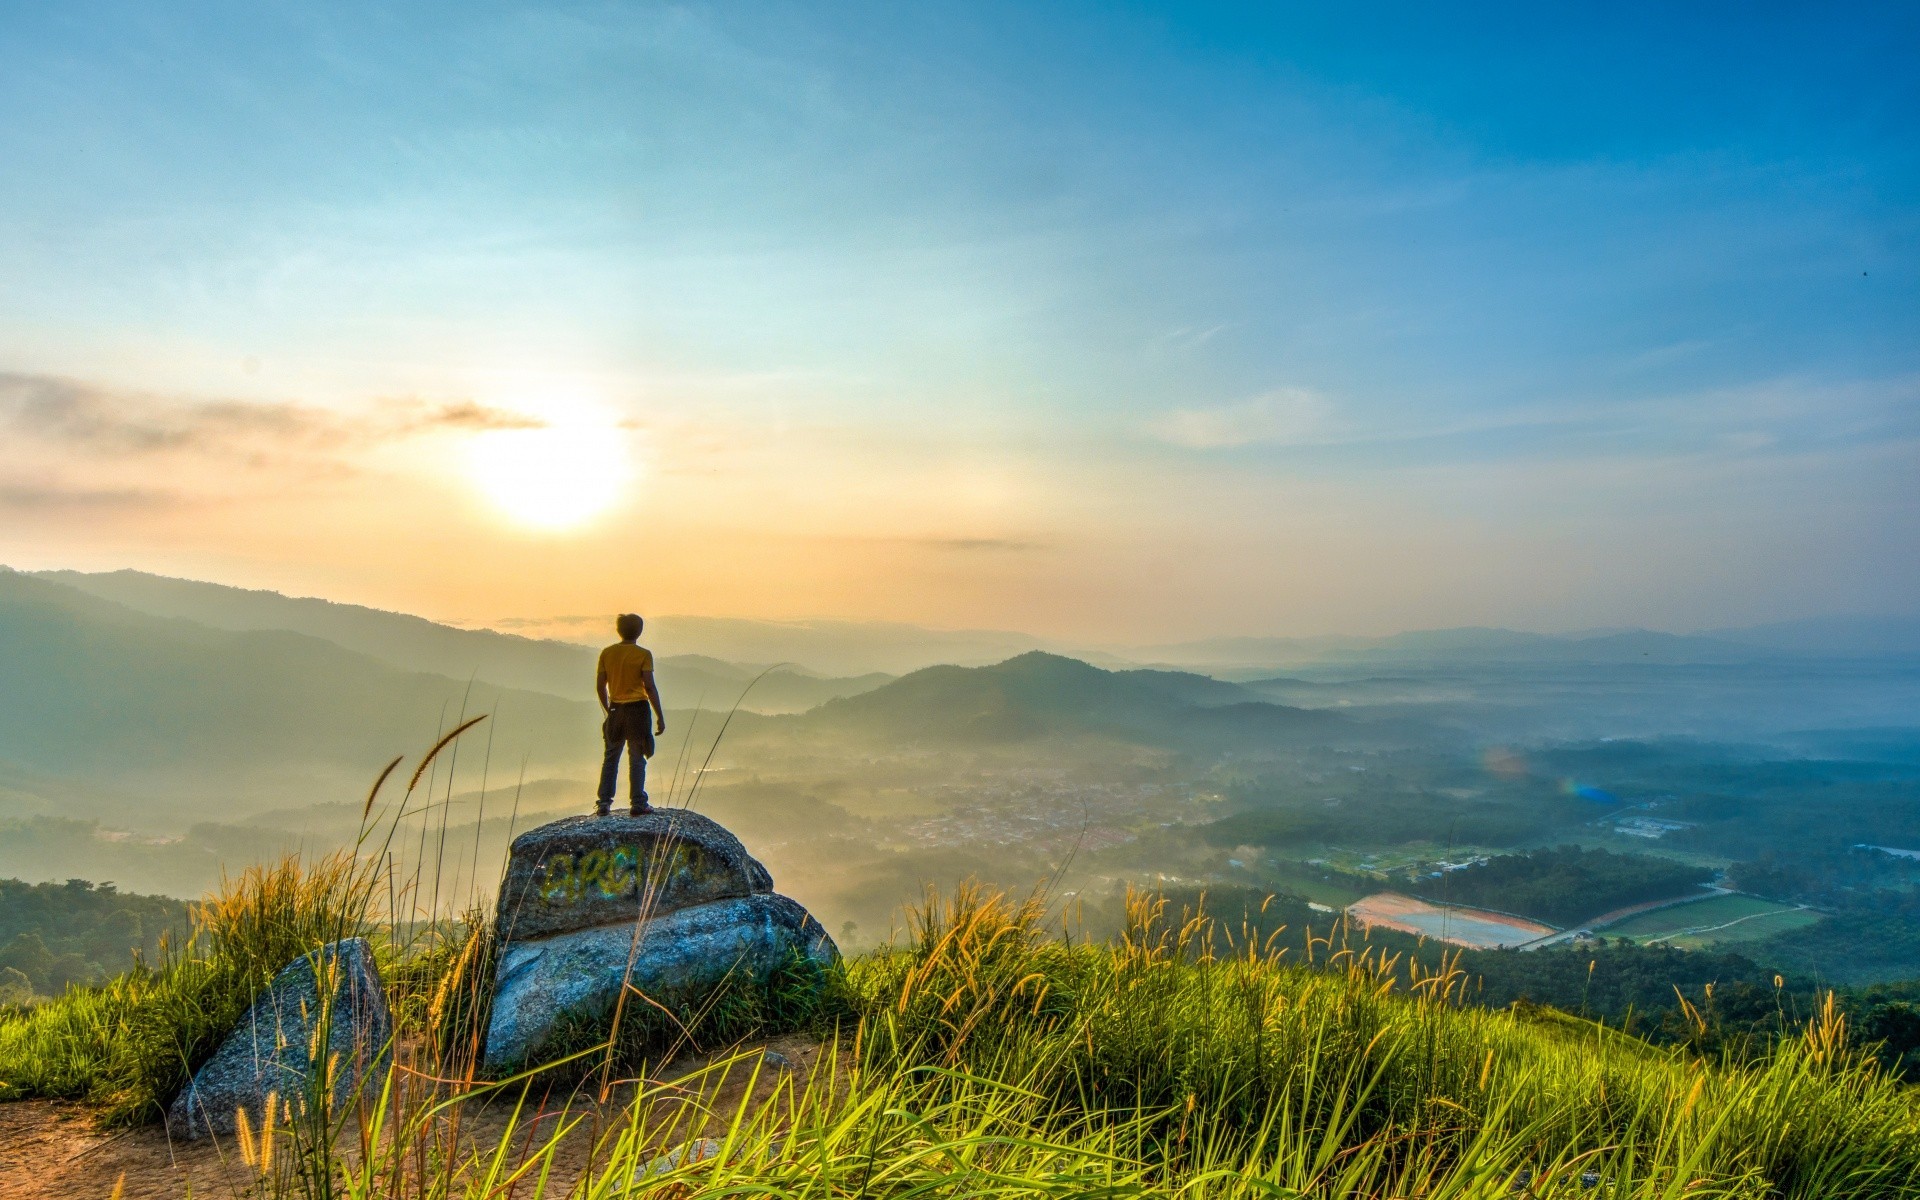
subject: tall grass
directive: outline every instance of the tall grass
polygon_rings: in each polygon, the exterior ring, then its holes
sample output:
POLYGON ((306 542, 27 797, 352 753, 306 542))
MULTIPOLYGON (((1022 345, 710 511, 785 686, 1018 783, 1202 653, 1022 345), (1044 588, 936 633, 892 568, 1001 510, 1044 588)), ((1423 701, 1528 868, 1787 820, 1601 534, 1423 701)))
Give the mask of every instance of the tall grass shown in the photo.
POLYGON ((1051 1100, 1053 1119, 1072 1123, 1107 1113, 1147 1114, 1166 1163, 1177 1169, 1227 1156, 1263 1166, 1299 1153, 1300 1139, 1340 1130, 1341 1155, 1378 1154, 1384 1164, 1469 1161, 1493 1142, 1526 1150, 1514 1169, 1573 1153, 1591 1154, 1646 1180, 1705 1180, 1766 1195, 1920 1197, 1920 1103, 1847 1041, 1844 1019, 1833 1006, 1758 1064, 1702 1063, 1576 1020, 1546 1024, 1457 1004, 1458 974, 1443 971, 1396 990, 1398 962, 1321 943, 1323 962, 1290 966, 1256 948, 1220 957, 1204 917, 1175 927, 1150 897, 1133 900, 1129 930, 1118 946, 1077 945, 1047 936, 1040 904, 964 888, 923 908, 908 946, 854 963, 848 980, 865 1020, 864 1049, 873 1068, 907 1070, 924 1063, 963 1073, 1011 1073, 1051 1100))
MULTIPOLYGON (((423 775, 446 747, 482 718, 458 724, 424 755, 390 821, 372 819, 380 791, 402 762, 397 757, 380 773, 367 796, 355 845, 313 861, 290 855, 273 864, 248 868, 190 911, 190 933, 179 942, 163 942, 156 963, 140 965, 98 988, 77 988, 13 1021, 0 1022, 0 1100, 40 1097, 79 1099, 98 1106, 100 1120, 109 1125, 134 1125, 162 1118, 167 1104, 239 1023, 258 993, 288 964, 340 939, 378 933, 375 917, 384 916, 385 958, 395 958, 391 936, 403 897, 419 894, 419 878, 404 888, 395 884, 388 853, 423 775)), ((426 930, 437 933, 440 923, 429 913, 426 930)))
POLYGON ((34 1096, 80 1099, 99 1106, 103 1122, 130 1125, 158 1119, 170 1099, 240 1021, 256 994, 288 963, 323 944, 365 931, 363 871, 349 852, 341 852, 309 864, 291 856, 273 865, 251 868, 193 911, 193 932, 183 943, 163 947, 158 963, 138 966, 99 988, 77 989, 0 1026, 0 1100, 34 1096))
POLYGON ((966 889, 924 907, 906 944, 852 964, 838 984, 855 1013, 807 1076, 781 1076, 772 1087, 722 1092, 725 1075, 761 1070, 753 1054, 723 1061, 694 1076, 640 1086, 619 1112, 583 1105, 531 1112, 529 1079, 456 1088, 396 1065, 378 1098, 322 1159, 293 1131, 277 1159, 265 1134, 250 1152, 264 1194, 313 1197, 718 1197, 1264 1197, 1483 1200, 1519 1196, 1638 1200, 1920 1197, 1915 1098, 1851 1048, 1833 1010, 1758 1066, 1695 1061, 1577 1021, 1550 1024, 1458 1006, 1444 973, 1396 990, 1393 964, 1323 944, 1321 963, 1289 967, 1257 952, 1216 957, 1203 920, 1173 926, 1149 899, 1119 945, 1078 945, 1048 935, 1041 905, 966 889), (533 1126, 590 1140, 592 1162, 579 1180, 556 1184, 558 1138, 533 1126), (463 1110, 484 1102, 509 1109, 505 1129, 476 1143, 458 1137, 463 1110))

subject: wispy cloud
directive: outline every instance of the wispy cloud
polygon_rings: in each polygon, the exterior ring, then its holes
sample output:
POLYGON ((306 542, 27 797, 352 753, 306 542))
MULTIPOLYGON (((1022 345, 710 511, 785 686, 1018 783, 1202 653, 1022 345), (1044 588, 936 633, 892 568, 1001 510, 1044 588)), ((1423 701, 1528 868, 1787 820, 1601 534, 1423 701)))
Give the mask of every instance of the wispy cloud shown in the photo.
POLYGON ((159 489, 74 487, 56 483, 48 484, 14 483, 0 481, 0 510, 35 512, 65 511, 96 512, 110 510, 146 510, 173 504, 181 498, 177 494, 159 489))
POLYGON ((226 401, 170 402, 134 393, 116 391, 62 378, 8 373, 0 375, 0 423, 8 432, 75 451, 98 454, 138 454, 187 449, 203 450, 245 439, 295 440, 308 443, 338 441, 341 433, 317 413, 292 405, 250 405, 226 401))
POLYGON ((1148 423, 1145 431, 1158 441, 1195 452, 1258 448, 1310 456, 1324 464, 1476 464, 1505 460, 1654 460, 1825 454, 1849 448, 1870 449, 1920 440, 1920 377, 1902 376, 1873 380, 1829 381, 1794 376, 1702 390, 1621 398, 1557 397, 1503 409, 1432 415, 1340 412, 1322 395, 1301 389, 1283 389, 1235 404, 1174 410, 1148 423))
POLYGON ((366 456, 380 447, 442 433, 462 434, 542 426, 540 419, 463 400, 437 402, 413 397, 379 399, 352 412, 294 403, 164 395, 45 375, 0 372, 0 509, 74 514, 153 510, 183 503, 269 495, 306 482, 343 479, 362 473, 366 456))
POLYGON ((930 550, 958 553, 1023 553, 1037 551, 1044 548, 1042 544, 1035 541, 1009 538, 967 537, 924 537, 910 540, 917 546, 930 550))
POLYGON ((410 405, 425 410, 416 418, 400 427, 408 431, 451 429, 474 432, 513 429, 545 428, 546 422, 525 414, 485 406, 469 401, 427 407, 416 401, 388 401, 388 406, 403 407, 410 405))
POLYGON ((1241 402, 1213 407, 1187 408, 1171 411, 1149 423, 1148 432, 1160 440, 1182 447, 1200 450, 1259 445, 1292 445, 1319 441, 1327 435, 1334 411, 1332 404, 1322 393, 1286 386, 1241 402))
POLYGON ((435 403, 415 398, 391 398, 376 402, 366 413, 347 413, 307 405, 161 396, 50 376, 0 372, 0 430, 83 455, 141 455, 180 451, 217 456, 241 452, 252 459, 271 449, 313 452, 362 448, 442 430, 473 432, 542 426, 540 419, 467 401, 435 403))

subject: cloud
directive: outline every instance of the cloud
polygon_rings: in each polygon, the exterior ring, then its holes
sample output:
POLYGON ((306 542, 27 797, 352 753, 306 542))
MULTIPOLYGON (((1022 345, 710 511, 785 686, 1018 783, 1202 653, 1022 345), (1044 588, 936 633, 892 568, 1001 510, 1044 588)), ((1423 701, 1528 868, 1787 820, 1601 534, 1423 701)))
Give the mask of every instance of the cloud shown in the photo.
POLYGON ((1155 344, 1160 348, 1176 353, 1184 353, 1196 350, 1204 346, 1227 329, 1228 325, 1224 323, 1203 327, 1180 327, 1169 331, 1157 338, 1155 344))
POLYGON ((366 455, 384 446, 429 436, 541 427, 540 419, 463 400, 433 401, 412 397, 382 399, 350 411, 294 403, 169 396, 52 376, 0 371, 0 508, 9 511, 96 513, 162 508, 187 502, 230 501, 278 493, 307 484, 351 478, 367 469, 366 455))
POLYGON ((17 435, 95 454, 140 454, 186 449, 202 450, 236 441, 263 438, 282 441, 339 441, 339 430, 318 411, 290 405, 253 405, 227 401, 169 402, 137 393, 108 389, 63 378, 0 372, 0 426, 17 435))
POLYGON ((172 504, 180 498, 176 494, 156 489, 134 488, 99 488, 75 487, 58 484, 21 484, 0 482, 0 509, 15 511, 87 511, 149 509, 172 504))
POLYGON ((272 451, 309 453, 361 449, 442 430, 469 432, 543 427, 540 419, 467 401, 435 403, 412 397, 382 400, 366 413, 350 414, 308 405, 162 397, 128 389, 114 389, 60 377, 0 372, 0 430, 80 453, 113 456, 190 452, 216 456, 240 454, 257 464, 272 451))
POLYGON ((921 548, 943 552, 962 553, 1022 553, 1036 551, 1044 548, 1037 542, 1017 539, 976 537, 925 537, 906 540, 921 548))
MULTIPOLYGON (((525 414, 484 406, 470 400, 433 407, 401 427, 407 432, 447 429, 472 432, 517 429, 545 428, 548 422, 525 414)), ((422 401, 388 401, 393 408, 423 407, 422 401)))
POLYGON ((1197 450, 1230 448, 1251 445, 1289 445, 1318 441, 1326 435, 1333 410, 1331 402, 1317 392, 1299 388, 1279 388, 1243 402, 1215 407, 1174 410, 1149 423, 1147 429, 1154 437, 1174 445, 1197 450))

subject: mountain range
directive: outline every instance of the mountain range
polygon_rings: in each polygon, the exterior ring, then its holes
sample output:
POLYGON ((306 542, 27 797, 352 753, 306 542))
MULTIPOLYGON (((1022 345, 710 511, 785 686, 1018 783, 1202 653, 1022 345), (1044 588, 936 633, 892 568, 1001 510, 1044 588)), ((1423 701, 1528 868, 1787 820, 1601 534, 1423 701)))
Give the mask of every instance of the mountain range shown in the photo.
MULTIPOLYGON (((458 630, 402 615, 132 575, 72 577, 0 573, 0 762, 0 815, 90 815, 140 827, 171 827, 183 819, 236 819, 268 809, 352 799, 393 755, 418 753, 464 713, 492 713, 486 744, 466 743, 505 769, 585 780, 597 761, 597 710, 576 686, 569 697, 538 688, 591 677, 591 649, 483 631, 458 630), (139 607, 102 598, 102 591, 122 595, 139 607), (256 627, 280 619, 299 629, 256 627)), ((871 748, 1015 743, 1053 735, 1091 733, 1165 743, 1195 738, 1280 739, 1345 718, 1282 707, 1239 685, 1192 673, 1141 669, 1115 671, 1031 650, 992 666, 930 666, 897 679, 815 680, 868 689, 828 700, 799 715, 744 714, 735 728, 737 742, 790 739, 871 748)), ((676 736, 706 737, 684 709, 703 698, 689 679, 713 680, 705 707, 730 706, 753 667, 682 655, 663 664, 662 687, 674 716, 663 755, 673 757, 676 736)))
MULTIPOLYGON (((353 798, 394 754, 416 753, 462 713, 492 713, 490 764, 581 781, 594 769, 599 714, 591 699, 593 648, 487 630, 459 629, 403 614, 129 572, 0 572, 0 817, 61 812, 151 826, 353 798)), ((1910 668, 1872 674, 1854 658, 1809 674, 1805 646, 1847 646, 1845 625, 1748 630, 1751 640, 1629 631, 1560 638, 1501 630, 1435 630, 1383 639, 1242 639, 1186 645, 1189 658, 1216 654, 1237 665, 1198 671, 1104 665, 1030 648, 985 665, 934 665, 905 673, 831 677, 696 654, 661 655, 659 677, 673 720, 664 755, 693 727, 688 708, 727 709, 747 690, 734 735, 741 744, 806 741, 863 748, 987 746, 1084 733, 1182 749, 1237 752, 1309 739, 1353 743, 1451 726, 1560 737, 1655 729, 1673 732, 1894 726, 1920 675, 1910 668), (1316 656, 1291 679, 1250 664, 1282 651, 1316 656)), ((912 627, 899 626, 875 643, 907 662, 912 627)), ((768 658, 785 648, 776 623, 753 633, 768 658)), ((858 650, 852 625, 833 633, 858 650)), ((1897 643, 1897 622, 1874 633, 1897 643)))
MULTIPOLYGON (((596 648, 612 640, 610 618, 593 645, 440 624, 422 617, 354 605, 122 570, 100 573, 45 571, 36 576, 148 615, 188 620, 208 627, 235 632, 281 630, 309 635, 405 669, 465 680, 473 678, 504 688, 545 692, 568 699, 591 700, 596 648)), ((674 705, 727 708, 738 700, 749 712, 801 712, 833 698, 855 694, 887 682, 893 676, 876 672, 848 678, 827 677, 800 666, 728 661, 706 654, 668 654, 675 617, 650 623, 645 641, 660 651, 656 678, 674 705)))
POLYGON ((424 750, 463 713, 494 713, 490 735, 497 760, 541 770, 594 755, 596 710, 591 702, 409 670, 310 635, 279 629, 234 631, 143 613, 50 581, 15 572, 0 572, 0 776, 25 810, 73 815, 105 810, 142 825, 183 813, 237 812, 364 788, 390 757, 424 750))

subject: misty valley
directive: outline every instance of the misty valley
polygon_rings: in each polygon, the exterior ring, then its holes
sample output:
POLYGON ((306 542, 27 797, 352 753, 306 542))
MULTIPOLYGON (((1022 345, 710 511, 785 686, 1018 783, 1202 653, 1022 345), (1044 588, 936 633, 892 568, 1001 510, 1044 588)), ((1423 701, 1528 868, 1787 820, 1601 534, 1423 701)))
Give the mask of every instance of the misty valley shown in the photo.
MULTIPOLYGON (((655 642, 669 723, 650 776, 656 805, 691 806, 736 831, 849 952, 901 937, 903 906, 970 880, 1042 898, 1057 926, 1080 938, 1115 934, 1132 888, 1306 960, 1336 941, 1462 966, 1482 1003, 1542 1003, 1685 1039, 1674 997, 1713 989, 1736 1025, 1835 985, 1882 1020, 1920 967, 1920 657, 1793 646, 1789 631, 1696 638, 1617 633, 1573 640, 1464 630, 1353 644, 1160 647, 1129 662, 1116 651, 930 635, 922 647, 898 627, 704 629, 664 619, 655 642), (727 637, 786 642, 780 666, 742 657, 727 637)), ((598 750, 589 647, 436 625, 412 617, 147 576, 34 576, 0 573, 0 649, 10 681, 0 707, 0 873, 33 904, 8 902, 0 942, 0 986, 16 1004, 119 971, 197 896, 250 864, 353 846, 366 827, 366 787, 394 755, 415 755, 464 718, 487 716, 432 765, 383 853, 418 889, 411 903, 424 921, 490 904, 514 835, 590 807, 598 750)))

